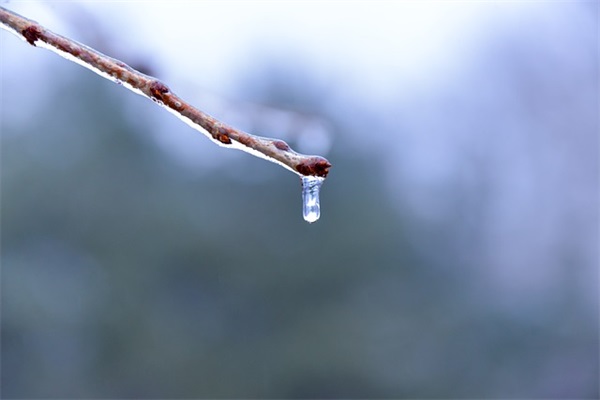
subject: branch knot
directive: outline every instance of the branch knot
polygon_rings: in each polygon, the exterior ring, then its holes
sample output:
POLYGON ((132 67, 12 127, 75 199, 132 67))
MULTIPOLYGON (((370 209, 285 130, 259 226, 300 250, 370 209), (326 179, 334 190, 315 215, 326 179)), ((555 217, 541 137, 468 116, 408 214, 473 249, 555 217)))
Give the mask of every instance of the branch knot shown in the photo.
POLYGON ((27 42, 33 46, 36 46, 35 43, 38 39, 39 40, 42 33, 39 27, 35 25, 31 25, 24 28, 21 32, 22 36, 25 38, 27 42))

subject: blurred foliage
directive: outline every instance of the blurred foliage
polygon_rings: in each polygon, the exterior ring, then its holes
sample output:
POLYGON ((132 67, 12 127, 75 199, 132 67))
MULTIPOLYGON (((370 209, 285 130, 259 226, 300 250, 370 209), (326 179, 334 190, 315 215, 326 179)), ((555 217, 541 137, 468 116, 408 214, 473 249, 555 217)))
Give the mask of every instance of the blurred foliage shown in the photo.
MULTIPOLYGON (((336 143, 328 157, 334 166, 322 192, 323 216, 315 225, 305 224, 300 214, 300 181, 283 168, 264 181, 243 180, 224 168, 258 174, 277 167, 241 154, 229 164, 198 175, 166 156, 151 136, 152 122, 143 112, 157 112, 151 103, 133 106, 125 101, 122 89, 74 66, 74 75, 61 77, 45 107, 39 109, 25 125, 16 125, 2 115, 2 396, 12 398, 316 398, 374 398, 553 397, 594 398, 598 396, 598 308, 587 304, 578 280, 566 278, 548 297, 533 298, 515 313, 498 306, 511 292, 493 291, 477 269, 485 270, 478 257, 484 225, 475 221, 489 200, 490 192, 474 193, 459 185, 441 195, 453 212, 436 221, 421 219, 384 189, 383 160, 371 151, 357 152, 347 138, 374 134, 362 129, 378 122, 351 121, 330 114, 336 143)), ((322 89, 296 84, 289 70, 266 71, 273 79, 248 79, 265 85, 245 88, 263 102, 314 112, 327 102, 322 89)), ((576 254, 562 261, 566 271, 578 265, 576 254)))

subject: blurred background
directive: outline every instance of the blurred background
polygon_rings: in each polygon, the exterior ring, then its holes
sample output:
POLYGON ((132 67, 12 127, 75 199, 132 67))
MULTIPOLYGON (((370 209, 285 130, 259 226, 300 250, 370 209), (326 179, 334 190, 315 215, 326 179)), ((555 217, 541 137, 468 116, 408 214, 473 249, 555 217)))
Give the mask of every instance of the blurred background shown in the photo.
POLYGON ((286 140, 296 151, 326 156, 334 165, 321 193, 322 218, 312 226, 302 220, 299 178, 287 170, 241 152, 220 148, 155 104, 44 49, 36 49, 6 31, 1 31, 1 395, 11 398, 599 398, 598 215, 598 2, 273 2, 32 2, 4 1, 1 5, 161 79, 177 94, 203 110, 245 131, 286 140))

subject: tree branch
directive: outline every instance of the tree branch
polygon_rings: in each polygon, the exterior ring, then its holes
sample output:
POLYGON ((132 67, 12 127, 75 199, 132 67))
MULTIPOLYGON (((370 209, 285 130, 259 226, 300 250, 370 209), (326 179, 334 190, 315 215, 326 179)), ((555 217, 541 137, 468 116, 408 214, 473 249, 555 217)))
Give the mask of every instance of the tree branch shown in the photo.
POLYGON ((77 63, 116 83, 121 84, 136 93, 146 97, 161 105, 193 128, 204 134, 220 146, 235 148, 276 163, 301 176, 312 176, 326 178, 331 165, 324 157, 303 155, 293 151, 285 141, 254 136, 223 123, 194 107, 173 93, 166 85, 155 78, 143 74, 120 61, 109 57, 80 43, 52 32, 34 21, 25 18, 0 6, 0 21, 2 27, 12 32, 34 46, 44 47, 55 52, 61 56, 77 63))

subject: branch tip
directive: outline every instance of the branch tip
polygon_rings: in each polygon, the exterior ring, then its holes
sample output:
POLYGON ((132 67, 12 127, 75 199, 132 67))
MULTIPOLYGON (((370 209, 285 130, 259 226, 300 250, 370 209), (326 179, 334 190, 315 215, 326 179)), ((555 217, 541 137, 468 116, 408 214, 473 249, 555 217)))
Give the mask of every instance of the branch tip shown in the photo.
POLYGON ((326 178, 332 165, 324 157, 314 156, 300 162, 296 167, 296 170, 301 174, 307 176, 317 176, 326 178))

